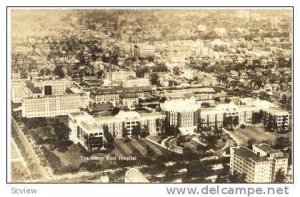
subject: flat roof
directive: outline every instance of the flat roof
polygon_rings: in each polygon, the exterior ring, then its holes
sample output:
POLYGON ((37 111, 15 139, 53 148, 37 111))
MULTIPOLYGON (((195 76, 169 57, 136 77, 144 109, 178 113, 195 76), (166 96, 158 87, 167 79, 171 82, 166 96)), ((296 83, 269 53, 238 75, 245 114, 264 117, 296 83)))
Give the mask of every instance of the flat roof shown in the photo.
POLYGON ((152 87, 151 86, 133 87, 123 87, 117 86, 115 87, 100 88, 96 88, 90 91, 92 92, 92 93, 97 95, 112 94, 132 93, 141 92, 152 91, 152 87))
POLYGON ((289 113, 286 111, 278 108, 272 107, 271 107, 267 109, 267 113, 268 112, 275 115, 278 114, 282 114, 280 115, 284 114, 288 115, 289 113))
POLYGON ((279 153, 282 151, 276 150, 272 148, 266 144, 259 144, 254 146, 256 146, 256 147, 266 152, 271 154, 274 153, 279 153))
POLYGON ((261 157, 257 156, 254 152, 247 148, 243 146, 238 146, 240 147, 237 147, 233 149, 235 154, 249 161, 253 161, 257 162, 262 161, 266 161, 267 159, 267 157, 261 157))
POLYGON ((81 126, 88 132, 92 132, 101 130, 100 126, 99 128, 98 125, 95 123, 91 123, 81 122, 81 126))

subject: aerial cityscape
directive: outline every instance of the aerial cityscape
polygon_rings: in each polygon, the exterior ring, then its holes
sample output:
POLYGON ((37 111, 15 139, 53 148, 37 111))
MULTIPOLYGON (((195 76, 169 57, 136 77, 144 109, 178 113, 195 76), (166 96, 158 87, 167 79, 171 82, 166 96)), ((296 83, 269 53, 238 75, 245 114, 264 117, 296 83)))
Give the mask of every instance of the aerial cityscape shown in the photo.
POLYGON ((62 183, 67 182, 84 183, 293 183, 293 59, 293 15, 291 9, 201 9, 142 9, 57 9, 51 9, 12 9, 10 22, 11 30, 10 85, 11 124, 10 157, 10 182, 22 183, 31 182, 62 183))

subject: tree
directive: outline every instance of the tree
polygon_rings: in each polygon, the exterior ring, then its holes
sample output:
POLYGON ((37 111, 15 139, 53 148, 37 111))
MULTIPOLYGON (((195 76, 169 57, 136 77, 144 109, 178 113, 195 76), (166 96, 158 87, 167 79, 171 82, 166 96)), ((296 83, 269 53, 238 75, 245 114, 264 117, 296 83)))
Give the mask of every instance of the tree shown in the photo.
POLYGON ((233 119, 233 125, 236 126, 240 123, 239 122, 238 116, 235 116, 233 119))
POLYGON ((139 77, 144 77, 146 73, 147 73, 151 70, 150 69, 148 66, 144 66, 144 67, 139 68, 134 72, 136 72, 136 76, 139 77))
POLYGON ((276 138, 274 147, 277 149, 282 149, 288 147, 290 147, 291 143, 289 138, 287 137, 280 137, 276 138))
POLYGON ((227 83, 228 82, 228 78, 227 75, 223 74, 219 74, 219 76, 218 74, 216 78, 219 83, 220 86, 221 81, 223 83, 227 83))
POLYGON ((180 74, 180 69, 178 67, 174 67, 173 70, 174 75, 179 76, 180 74))
POLYGON ((131 135, 135 137, 140 137, 142 132, 141 131, 141 126, 139 122, 136 126, 134 126, 131 132, 131 135))
POLYGON ((103 70, 99 70, 96 74, 97 78, 99 79, 103 77, 104 71, 103 70))
POLYGON ((283 104, 284 106, 287 102, 287 97, 284 93, 281 99, 282 106, 283 104))
POLYGON ((233 117, 231 116, 227 117, 225 117, 223 122, 223 126, 226 128, 230 128, 231 130, 233 127, 233 117))
POLYGON ((257 124, 262 122, 263 115, 263 111, 261 110, 258 112, 253 112, 252 115, 252 124, 257 124))
POLYGON ((106 125, 103 125, 103 128, 104 136, 107 142, 107 146, 110 148, 113 148, 114 146, 114 138, 113 136, 109 131, 108 125, 104 124, 106 125))
POLYGON ((280 169, 276 172, 275 177, 275 178, 274 182, 277 183, 284 183, 286 178, 286 177, 283 170, 281 169, 280 169))
POLYGON ((166 67, 165 63, 161 63, 157 65, 158 66, 153 67, 153 72, 167 72, 168 70, 167 65, 166 67))
POLYGON ((62 68, 62 66, 58 65, 57 65, 53 71, 53 75, 55 75, 59 77, 60 78, 64 78, 65 77, 65 73, 62 68))
POLYGON ((217 137, 213 135, 208 135, 206 138, 207 142, 210 147, 214 147, 217 142, 217 137))
POLYGON ((247 147, 250 149, 252 149, 253 144, 257 143, 256 142, 256 140, 252 138, 253 139, 249 139, 247 142, 247 147))
POLYGON ((159 85, 160 84, 159 77, 157 74, 158 73, 152 73, 150 77, 151 84, 154 85, 159 85))
POLYGON ((243 174, 236 172, 235 172, 231 175, 230 180, 230 182, 233 183, 246 183, 245 178, 246 180, 246 175, 244 172, 243 174))

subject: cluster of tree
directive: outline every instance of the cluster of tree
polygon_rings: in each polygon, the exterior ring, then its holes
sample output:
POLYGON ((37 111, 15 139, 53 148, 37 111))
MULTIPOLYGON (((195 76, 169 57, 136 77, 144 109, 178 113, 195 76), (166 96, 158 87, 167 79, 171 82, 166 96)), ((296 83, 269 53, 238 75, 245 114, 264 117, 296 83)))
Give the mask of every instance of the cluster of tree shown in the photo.
POLYGON ((184 176, 182 180, 184 182, 193 182, 204 183, 208 182, 205 178, 213 174, 213 170, 210 169, 209 165, 207 165, 199 161, 195 162, 191 162, 191 163, 187 165, 187 171, 184 176))
POLYGON ((159 86, 160 85, 160 81, 159 77, 157 73, 151 73, 150 77, 150 81, 152 85, 159 86))
POLYGON ((41 149, 44 155, 44 156, 48 162, 54 173, 60 173, 61 171, 60 172, 62 164, 62 163, 59 157, 45 147, 43 146, 41 146, 41 149))
POLYGON ((264 112, 261 110, 258 112, 253 112, 252 115, 252 124, 257 124, 262 122, 264 116, 264 112))
POLYGON ((65 77, 65 73, 62 66, 61 65, 57 65, 52 72, 53 74, 54 75, 59 77, 60 78, 64 78, 65 77))
POLYGON ((286 177, 286 176, 283 170, 281 169, 280 169, 276 172, 274 182, 277 183, 285 183, 286 177))
POLYGON ((103 125, 103 128, 104 136, 106 140, 107 148, 114 148, 114 137, 109 131, 108 125, 104 124, 106 125, 103 125))
POLYGON ((178 126, 177 126, 166 124, 165 127, 165 134, 168 136, 178 136, 176 135, 180 134, 180 132, 178 126))
POLYGON ((150 72, 150 68, 148 66, 144 66, 142 67, 137 68, 135 72, 137 77, 143 78, 144 77, 146 76, 144 75, 150 72))
POLYGON ((283 149, 287 147, 291 147, 291 142, 290 138, 286 137, 277 137, 275 141, 274 148, 277 149, 283 149))
POLYGON ((223 123, 223 127, 226 128, 231 129, 231 130, 239 124, 239 121, 238 116, 227 116, 229 117, 224 117, 223 123))
POLYGON ((101 170, 103 168, 102 165, 96 162, 88 161, 89 162, 85 162, 81 163, 79 167, 81 168, 79 169, 86 170, 91 172, 95 172, 101 170))

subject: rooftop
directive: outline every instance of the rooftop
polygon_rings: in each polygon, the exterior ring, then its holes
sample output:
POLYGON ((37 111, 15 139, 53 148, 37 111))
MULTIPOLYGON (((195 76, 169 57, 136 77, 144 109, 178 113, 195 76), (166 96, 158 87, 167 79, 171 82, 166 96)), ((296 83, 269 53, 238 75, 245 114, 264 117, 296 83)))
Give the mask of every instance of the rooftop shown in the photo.
POLYGON ((174 111, 181 112, 192 111, 196 111, 201 107, 196 103, 195 99, 175 99, 173 100, 165 101, 162 105, 161 103, 161 108, 165 111, 174 111))
POLYGON ((127 171, 126 170, 125 177, 125 178, 127 182, 131 182, 140 183, 149 182, 149 180, 138 170, 134 168, 131 169, 127 171))
POLYGON ((139 96, 135 93, 122 93, 120 96, 120 98, 136 98, 139 96))
POLYGON ((97 132, 101 131, 101 128, 95 123, 91 123, 81 122, 81 126, 85 129, 85 131, 90 133, 97 132))
POLYGON ((245 159, 245 160, 258 162, 259 161, 266 161, 267 159, 267 157, 260 157, 254 153, 254 152, 247 148, 243 146, 238 146, 240 147, 237 147, 233 149, 235 154, 245 159))
POLYGON ((113 87, 101 88, 93 89, 91 92, 96 95, 114 94, 129 93, 145 92, 153 90, 151 86, 134 87, 130 87, 124 88, 125 87, 115 86, 117 87, 113 87))
POLYGON ((267 109, 267 113, 268 112, 274 115, 288 115, 288 112, 284 110, 278 108, 272 107, 271 107, 267 109))
POLYGON ((37 94, 41 94, 42 92, 42 88, 40 87, 35 87, 35 84, 31 81, 25 81, 26 86, 32 93, 37 94))
POLYGON ((253 145, 265 152, 270 154, 274 153, 278 153, 282 151, 276 150, 274 149, 269 146, 270 145, 264 144, 256 144, 258 145, 253 145))

